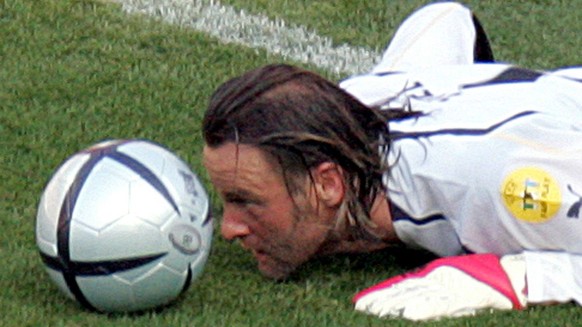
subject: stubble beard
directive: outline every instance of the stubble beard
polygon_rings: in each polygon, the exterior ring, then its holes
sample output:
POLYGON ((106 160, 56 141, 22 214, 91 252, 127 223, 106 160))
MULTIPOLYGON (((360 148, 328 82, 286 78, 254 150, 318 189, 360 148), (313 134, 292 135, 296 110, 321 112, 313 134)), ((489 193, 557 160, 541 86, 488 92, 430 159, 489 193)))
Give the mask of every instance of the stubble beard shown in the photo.
POLYGON ((309 232, 302 230, 302 223, 314 216, 297 208, 296 207, 293 214, 295 223, 293 230, 290 234, 285 237, 278 237, 268 246, 262 261, 258 258, 258 267, 263 276, 279 281, 287 279, 301 266, 317 255, 321 249, 328 240, 331 231, 324 227, 322 232, 316 232, 315 235, 320 237, 319 239, 315 238, 305 237, 309 232))
POLYGON ((269 257, 265 259, 265 261, 258 263, 258 268, 264 277, 272 279, 276 281, 281 281, 287 279, 294 272, 298 269, 301 264, 293 263, 275 258, 269 253, 269 257))

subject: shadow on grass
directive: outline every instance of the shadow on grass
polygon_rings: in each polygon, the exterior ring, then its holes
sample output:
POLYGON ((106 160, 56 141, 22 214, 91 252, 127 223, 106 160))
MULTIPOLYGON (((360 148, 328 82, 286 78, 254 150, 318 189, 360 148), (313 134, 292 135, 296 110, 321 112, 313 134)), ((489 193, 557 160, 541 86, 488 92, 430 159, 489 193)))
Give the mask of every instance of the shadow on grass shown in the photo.
POLYGON ((356 276, 368 277, 372 275, 377 275, 388 277, 417 268, 436 258, 433 254, 420 250, 415 250, 402 247, 395 247, 368 253, 348 254, 342 254, 318 258, 312 260, 304 265, 287 280, 291 282, 296 282, 311 278, 314 276, 330 275, 343 275, 347 273, 356 276))

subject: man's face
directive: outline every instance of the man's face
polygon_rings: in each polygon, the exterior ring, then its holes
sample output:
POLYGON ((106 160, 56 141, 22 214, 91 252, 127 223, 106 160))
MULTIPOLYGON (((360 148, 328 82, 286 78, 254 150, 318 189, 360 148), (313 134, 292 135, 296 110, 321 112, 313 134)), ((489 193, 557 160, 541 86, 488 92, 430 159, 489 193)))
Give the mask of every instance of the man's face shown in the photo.
POLYGON ((251 251, 258 263, 258 268, 265 276, 277 279, 285 278, 300 265, 315 255, 329 237, 334 215, 324 210, 315 210, 318 206, 317 199, 310 185, 310 178, 305 178, 303 191, 293 197, 289 194, 279 168, 270 162, 263 151, 248 145, 237 145, 233 143, 227 143, 218 147, 205 147, 203 153, 204 164, 209 173, 210 179, 223 201, 224 211, 221 227, 221 234, 228 240, 239 240, 243 248, 251 251))

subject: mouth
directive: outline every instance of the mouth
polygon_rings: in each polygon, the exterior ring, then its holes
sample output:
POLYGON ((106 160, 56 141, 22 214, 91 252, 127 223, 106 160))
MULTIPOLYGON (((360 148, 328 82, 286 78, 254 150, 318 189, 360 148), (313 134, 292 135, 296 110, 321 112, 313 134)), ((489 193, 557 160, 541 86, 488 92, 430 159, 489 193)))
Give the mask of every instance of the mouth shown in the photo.
POLYGON ((247 251, 251 253, 256 260, 260 262, 264 261, 267 257, 268 256, 266 252, 265 251, 259 250, 244 242, 239 240, 239 243, 242 248, 247 251))
POLYGON ((259 264, 260 264, 266 261, 268 258, 269 257, 267 253, 263 251, 255 250, 250 250, 252 254, 259 264))

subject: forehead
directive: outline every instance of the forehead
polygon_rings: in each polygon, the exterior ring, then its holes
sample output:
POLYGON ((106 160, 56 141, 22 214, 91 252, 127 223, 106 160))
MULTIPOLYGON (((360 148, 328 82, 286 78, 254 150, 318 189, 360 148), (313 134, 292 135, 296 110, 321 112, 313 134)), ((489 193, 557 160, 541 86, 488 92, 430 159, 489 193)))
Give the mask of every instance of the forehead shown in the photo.
POLYGON ((241 144, 235 144, 230 142, 217 147, 211 147, 205 146, 203 152, 203 163, 206 168, 215 187, 221 190, 230 190, 234 188, 245 190, 262 190, 269 187, 273 187, 283 183, 283 178, 280 172, 280 168, 273 162, 263 150, 253 146, 241 144))

